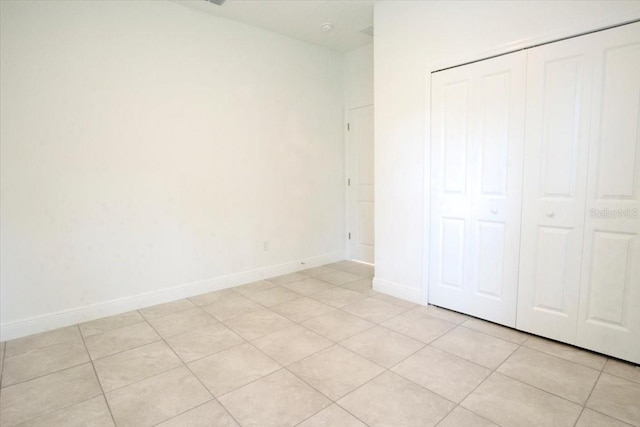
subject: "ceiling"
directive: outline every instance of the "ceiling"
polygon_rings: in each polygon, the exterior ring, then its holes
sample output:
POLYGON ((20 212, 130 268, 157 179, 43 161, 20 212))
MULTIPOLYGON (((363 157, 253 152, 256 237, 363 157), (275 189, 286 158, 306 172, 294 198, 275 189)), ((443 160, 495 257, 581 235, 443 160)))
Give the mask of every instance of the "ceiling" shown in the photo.
POLYGON ((191 0, 189 1, 176 1, 180 4, 216 16, 241 22, 338 51, 345 52, 368 44, 373 41, 373 37, 359 32, 373 25, 373 5, 376 0, 227 0, 221 7, 204 0, 191 0), (323 32, 321 26, 325 23, 333 23, 333 29, 329 32, 323 32))

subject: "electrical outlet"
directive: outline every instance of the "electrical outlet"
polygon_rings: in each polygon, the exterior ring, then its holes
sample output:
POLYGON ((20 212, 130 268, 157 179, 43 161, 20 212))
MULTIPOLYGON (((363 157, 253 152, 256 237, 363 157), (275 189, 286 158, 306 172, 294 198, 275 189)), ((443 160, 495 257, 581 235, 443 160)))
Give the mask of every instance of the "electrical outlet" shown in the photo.
POLYGON ((264 241, 263 244, 263 249, 265 252, 269 250, 269 241, 264 241))

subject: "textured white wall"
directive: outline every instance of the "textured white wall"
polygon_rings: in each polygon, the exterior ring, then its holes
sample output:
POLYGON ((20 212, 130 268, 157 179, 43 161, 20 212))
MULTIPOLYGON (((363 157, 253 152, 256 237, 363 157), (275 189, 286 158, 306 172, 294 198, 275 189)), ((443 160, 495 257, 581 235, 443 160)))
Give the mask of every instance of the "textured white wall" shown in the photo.
POLYGON ((404 297, 424 301, 424 272, 426 253, 424 179, 428 171, 425 160, 426 127, 425 120, 429 113, 429 106, 424 96, 428 70, 432 65, 451 66, 461 62, 456 61, 478 59, 512 49, 640 18, 640 1, 402 1, 377 1, 374 14, 375 42, 374 46, 376 153, 376 284, 379 289, 404 297))
POLYGON ((374 100, 374 90, 373 47, 373 43, 346 53, 344 66, 345 76, 345 86, 344 84, 346 109, 351 109, 373 104, 374 100))
MULTIPOLYGON (((5 332, 21 322, 116 301, 104 313, 128 306, 117 302, 192 283, 329 254, 342 255, 344 222, 343 55, 282 36, 192 10, 176 2, 71 1, 65 2, 1 1, 1 33, 1 322, 5 332), (263 250, 263 241, 269 240, 269 252, 263 250)), ((32 333, 48 325, 45 321, 27 329, 32 333)), ((85 312, 90 318, 101 310, 85 312)))

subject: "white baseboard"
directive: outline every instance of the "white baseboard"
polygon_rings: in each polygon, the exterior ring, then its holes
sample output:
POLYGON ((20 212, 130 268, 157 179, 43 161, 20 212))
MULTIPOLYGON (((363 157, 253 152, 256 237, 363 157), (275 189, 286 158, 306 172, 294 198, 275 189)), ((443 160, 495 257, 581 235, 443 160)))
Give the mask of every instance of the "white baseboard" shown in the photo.
POLYGON ((373 278, 373 290, 393 296, 404 300, 423 305, 423 300, 422 290, 420 289, 409 287, 379 278, 373 278))
POLYGON ((0 341, 10 340, 62 327, 69 326, 154 305, 194 296, 235 286, 339 261, 345 258, 340 251, 304 259, 214 278, 180 285, 151 292, 130 296, 43 315, 19 321, 0 325, 0 341))

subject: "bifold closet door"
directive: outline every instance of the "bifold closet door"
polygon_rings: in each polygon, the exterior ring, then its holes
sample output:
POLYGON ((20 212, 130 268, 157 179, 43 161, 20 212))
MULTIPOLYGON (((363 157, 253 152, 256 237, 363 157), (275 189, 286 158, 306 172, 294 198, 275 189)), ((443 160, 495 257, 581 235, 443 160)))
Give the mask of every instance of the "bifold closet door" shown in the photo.
POLYGON ((509 326, 515 326, 520 232, 522 169, 522 148, 524 125, 525 70, 526 56, 522 51, 434 73, 431 77, 431 205, 429 302, 509 326))
POLYGON ((594 78, 591 121, 589 166, 577 344, 607 354, 640 363, 640 22, 604 31, 595 34, 594 78))
POLYGON ((517 328, 565 342, 574 343, 576 338, 584 226, 584 216, 587 176, 592 74, 593 34, 529 49, 527 55, 526 127, 525 132, 522 227, 517 319, 517 328))

